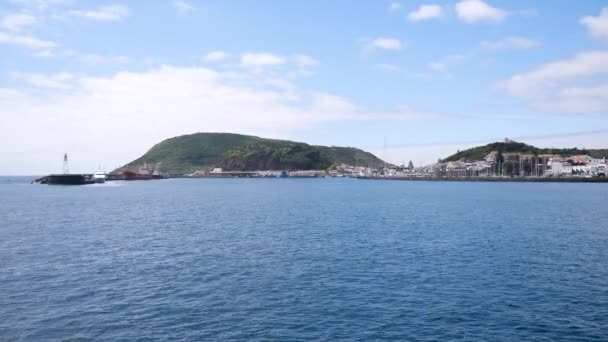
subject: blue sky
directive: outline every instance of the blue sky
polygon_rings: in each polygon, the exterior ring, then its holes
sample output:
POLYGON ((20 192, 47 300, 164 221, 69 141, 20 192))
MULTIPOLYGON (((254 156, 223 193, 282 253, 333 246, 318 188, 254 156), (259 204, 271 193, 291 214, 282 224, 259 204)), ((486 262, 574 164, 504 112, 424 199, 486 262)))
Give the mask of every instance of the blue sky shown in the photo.
POLYGON ((608 1, 500 1, 496 0, 412 1, 164 1, 1 0, 0 5, 0 151, 0 174, 38 174, 59 171, 63 152, 70 153, 74 171, 91 171, 101 165, 108 170, 134 159, 160 140, 177 135, 203 131, 222 131, 298 140, 318 144, 362 147, 394 162, 428 163, 460 149, 509 137, 544 146, 608 147, 608 1))

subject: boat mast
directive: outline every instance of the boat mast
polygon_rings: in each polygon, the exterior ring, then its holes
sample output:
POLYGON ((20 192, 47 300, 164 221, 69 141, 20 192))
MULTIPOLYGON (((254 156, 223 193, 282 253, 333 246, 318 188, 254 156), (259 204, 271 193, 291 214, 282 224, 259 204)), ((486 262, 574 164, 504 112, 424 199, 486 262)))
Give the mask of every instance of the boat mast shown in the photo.
POLYGON ((386 168, 387 151, 386 144, 386 136, 384 137, 383 152, 383 162, 384 162, 383 166, 382 175, 384 175, 386 168))

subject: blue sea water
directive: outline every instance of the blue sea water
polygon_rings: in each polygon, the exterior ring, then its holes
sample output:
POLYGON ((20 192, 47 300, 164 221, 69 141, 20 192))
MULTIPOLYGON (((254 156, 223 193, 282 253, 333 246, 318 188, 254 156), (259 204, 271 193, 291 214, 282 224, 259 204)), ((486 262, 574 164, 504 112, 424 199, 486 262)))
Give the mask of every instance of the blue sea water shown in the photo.
POLYGON ((362 340, 573 341, 608 340, 608 184, 483 183, 382 181, 343 179, 176 179, 68 187, 27 184, 31 178, 0 178, 0 341, 85 340, 107 341, 294 340, 362 340))

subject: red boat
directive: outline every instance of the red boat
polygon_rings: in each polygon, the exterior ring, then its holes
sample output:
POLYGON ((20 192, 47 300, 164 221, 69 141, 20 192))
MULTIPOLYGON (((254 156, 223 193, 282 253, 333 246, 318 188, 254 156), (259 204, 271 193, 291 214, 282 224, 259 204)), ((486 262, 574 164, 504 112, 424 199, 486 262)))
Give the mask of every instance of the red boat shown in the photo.
POLYGON ((122 178, 125 180, 146 180, 161 179, 164 177, 160 175, 145 174, 141 174, 129 171, 125 171, 121 173, 122 178))
POLYGON ((155 180, 167 178, 167 177, 161 174, 158 170, 158 163, 152 172, 148 167, 146 163, 136 172, 128 171, 122 171, 121 175, 124 180, 155 180))

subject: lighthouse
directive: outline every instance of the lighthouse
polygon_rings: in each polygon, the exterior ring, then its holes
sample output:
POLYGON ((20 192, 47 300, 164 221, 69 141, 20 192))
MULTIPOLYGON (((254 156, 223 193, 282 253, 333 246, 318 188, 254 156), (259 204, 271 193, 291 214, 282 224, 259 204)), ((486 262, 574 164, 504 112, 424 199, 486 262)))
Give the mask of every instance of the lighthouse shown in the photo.
POLYGON ((67 153, 64 154, 63 167, 63 174, 69 174, 69 170, 68 157, 67 153))

